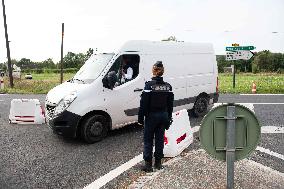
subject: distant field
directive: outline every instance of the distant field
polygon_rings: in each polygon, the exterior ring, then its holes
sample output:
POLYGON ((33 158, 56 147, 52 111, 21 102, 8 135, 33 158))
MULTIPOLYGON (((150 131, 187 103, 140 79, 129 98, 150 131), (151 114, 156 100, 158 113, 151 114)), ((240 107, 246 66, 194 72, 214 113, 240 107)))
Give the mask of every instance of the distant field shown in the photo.
MULTIPOLYGON (((45 73, 41 74, 32 74, 33 78, 32 80, 21 79, 21 80, 18 79, 14 80, 14 87, 13 89, 9 87, 5 87, 5 90, 3 91, 0 90, 1 92, 10 93, 27 94, 25 93, 38 94, 45 94, 51 89, 56 86, 60 84, 60 74, 52 73, 45 73)), ((64 75, 64 81, 65 81, 73 77, 75 75, 72 73, 67 73, 65 74, 64 75)), ((5 78, 5 86, 8 86, 9 80, 8 82, 8 78, 5 78)), ((22 75, 22 78, 24 78, 24 75, 22 75)))
MULTIPOLYGON (((248 74, 246 73, 236 74, 236 87, 234 90, 232 82, 233 78, 231 74, 225 74, 221 73, 219 76, 219 89, 220 93, 251 93, 252 82, 255 81, 257 88, 257 93, 280 93, 284 94, 284 74, 265 73, 257 74, 248 74)), ((24 79, 20 80, 15 80, 15 85, 14 89, 8 88, 8 78, 5 79, 5 84, 6 88, 0 92, 9 93, 28 93, 41 94, 45 94, 51 89, 60 83, 60 75, 55 73, 46 73, 44 74, 33 74, 33 80, 27 80, 24 79)), ((68 80, 75 75, 71 73, 65 73, 64 76, 64 81, 68 80)))
POLYGON ((265 73, 255 74, 248 73, 243 73, 241 74, 236 74, 236 85, 234 90, 233 87, 233 78, 232 74, 219 74, 219 87, 220 93, 251 93, 252 85, 253 81, 254 81, 257 87, 257 93, 279 93, 283 94, 284 92, 284 74, 265 73))

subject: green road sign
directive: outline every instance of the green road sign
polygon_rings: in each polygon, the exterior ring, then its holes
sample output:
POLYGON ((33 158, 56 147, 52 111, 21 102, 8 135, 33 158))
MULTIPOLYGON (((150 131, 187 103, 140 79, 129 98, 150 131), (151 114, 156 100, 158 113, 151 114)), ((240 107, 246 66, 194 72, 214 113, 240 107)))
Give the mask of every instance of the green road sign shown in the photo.
POLYGON ((226 47, 226 51, 230 51, 245 50, 253 50, 256 48, 253 46, 236 46, 232 47, 226 47))
POLYGON ((233 136, 235 137, 233 150, 235 153, 235 161, 248 157, 250 153, 254 151, 260 138, 261 127, 254 113, 250 110, 244 106, 237 104, 233 104, 233 111, 234 119, 227 115, 231 115, 229 111, 232 106, 232 105, 223 104, 212 109, 203 119, 201 124, 200 133, 200 139, 202 147, 212 156, 220 160, 226 161, 226 151, 229 151, 233 149, 228 149, 228 137, 226 137, 229 126, 235 131, 233 136), (232 125, 232 120, 233 122, 233 128, 232 125), (227 109, 228 105, 229 109, 227 109))

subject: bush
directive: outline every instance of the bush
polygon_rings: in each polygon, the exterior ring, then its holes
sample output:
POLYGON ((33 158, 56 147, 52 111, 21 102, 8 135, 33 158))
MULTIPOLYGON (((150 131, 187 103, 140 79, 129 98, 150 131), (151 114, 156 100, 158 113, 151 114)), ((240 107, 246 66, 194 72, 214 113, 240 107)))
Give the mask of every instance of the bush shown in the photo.
MULTIPOLYGON (((36 74, 49 73, 60 73, 61 71, 61 69, 26 69, 21 71, 24 73, 32 73, 36 74)), ((68 69, 64 69, 63 72, 64 73, 75 73, 80 69, 76 68, 66 68, 68 69)))
POLYGON ((257 66, 258 65, 252 64, 252 73, 256 74, 257 72, 258 74, 259 70, 257 66))
POLYGON ((75 73, 80 69, 76 68, 66 68, 68 69, 64 69, 64 73, 75 73))

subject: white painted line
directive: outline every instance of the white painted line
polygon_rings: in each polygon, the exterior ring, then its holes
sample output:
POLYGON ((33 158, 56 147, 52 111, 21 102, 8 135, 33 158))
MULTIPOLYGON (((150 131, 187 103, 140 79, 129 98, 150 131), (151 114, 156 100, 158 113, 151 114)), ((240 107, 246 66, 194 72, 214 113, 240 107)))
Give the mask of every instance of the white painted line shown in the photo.
POLYGON ((5 100, 0 100, 0 102, 3 102, 5 100))
MULTIPOLYGON (((266 133, 277 134, 283 134, 284 132, 284 126, 262 126, 261 129, 261 133, 265 133, 268 134, 266 133)), ((194 133, 195 133, 199 131, 200 127, 201 126, 196 126, 192 127, 193 134, 194 133)))
POLYGON ((200 127, 201 126, 195 126, 193 127, 192 128, 192 132, 194 133, 199 131, 200 127))
POLYGON ((262 147, 259 146, 255 149, 261 152, 265 153, 278 158, 282 160, 284 160, 284 155, 271 151, 268 149, 266 149, 262 147))
POLYGON ((284 126, 262 126, 261 129, 261 133, 276 133, 274 134, 282 133, 283 135, 284 131, 284 126))
MULTIPOLYGON (((284 105, 284 103, 252 103, 250 104, 257 105, 284 105)), ((244 102, 243 104, 245 104, 244 102)))
POLYGON ((240 94, 238 95, 247 96, 280 96, 284 95, 284 94, 240 94))
POLYGON ((284 173, 278 171, 273 169, 270 167, 265 166, 261 164, 251 160, 247 160, 247 162, 253 165, 255 165, 259 167, 264 170, 266 170, 277 175, 279 175, 283 177, 284 177, 284 173))
MULTIPOLYGON (((145 184, 154 179, 162 172, 166 169, 160 169, 162 170, 157 170, 154 172, 148 173, 147 172, 145 176, 139 177, 137 181, 136 181, 127 187, 130 189, 144 189, 142 188, 146 185, 145 184)), ((179 156, 176 157, 171 159, 164 163, 162 164, 165 166, 169 166, 176 162, 177 161, 181 160, 183 158, 179 156)))
POLYGON ((112 180, 124 172, 137 164, 143 160, 143 154, 141 154, 137 156, 125 163, 113 170, 96 180, 87 186, 83 188, 85 189, 98 189, 106 184, 110 181, 112 180))
MULTIPOLYGON (((252 104, 253 105, 283 105, 284 103, 240 103, 236 102, 235 104, 248 105, 252 104)), ((219 104, 228 104, 226 103, 214 103, 218 105, 219 104)))

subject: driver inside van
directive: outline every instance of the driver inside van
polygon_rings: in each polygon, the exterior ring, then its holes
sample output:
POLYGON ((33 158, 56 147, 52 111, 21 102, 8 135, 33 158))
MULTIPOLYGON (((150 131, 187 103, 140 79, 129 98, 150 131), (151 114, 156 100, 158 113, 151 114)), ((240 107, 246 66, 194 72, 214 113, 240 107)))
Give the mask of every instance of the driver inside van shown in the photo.
POLYGON ((122 76, 121 83, 125 83, 127 81, 131 80, 133 76, 133 68, 131 67, 129 59, 128 60, 125 56, 123 59, 122 66, 122 76))

